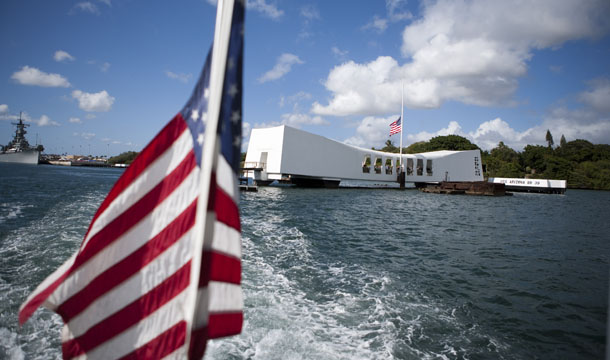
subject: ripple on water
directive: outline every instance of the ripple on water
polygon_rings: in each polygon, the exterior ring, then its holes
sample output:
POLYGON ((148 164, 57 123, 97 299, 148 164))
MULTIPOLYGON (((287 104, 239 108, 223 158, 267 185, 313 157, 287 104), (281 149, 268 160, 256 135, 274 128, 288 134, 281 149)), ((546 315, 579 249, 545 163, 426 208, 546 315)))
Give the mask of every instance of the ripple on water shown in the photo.
MULTIPOLYGON (((442 197, 411 191, 262 189, 257 193, 243 193, 241 200, 243 246, 244 330, 240 336, 210 342, 207 357, 217 359, 462 359, 599 358, 603 353, 607 307, 608 225, 604 217, 610 209, 604 193, 575 192, 564 197, 549 196, 492 198, 442 197), (585 208, 601 205, 596 211, 585 208)), ((59 334, 60 318, 42 309, 20 330, 16 325, 16 309, 31 290, 74 251, 104 193, 88 176, 81 176, 68 187, 83 181, 91 192, 67 192, 66 199, 57 199, 50 205, 24 203, 18 216, 0 224, 0 357, 47 359, 60 357, 59 334), (20 221, 19 226, 10 226, 10 221, 20 221)))

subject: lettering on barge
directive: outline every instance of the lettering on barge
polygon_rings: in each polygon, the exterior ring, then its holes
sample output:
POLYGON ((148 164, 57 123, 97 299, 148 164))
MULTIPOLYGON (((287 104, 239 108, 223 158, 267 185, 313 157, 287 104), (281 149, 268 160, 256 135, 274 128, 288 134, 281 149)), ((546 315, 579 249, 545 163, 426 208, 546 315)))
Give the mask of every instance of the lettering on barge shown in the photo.
POLYGON ((511 179, 507 180, 503 179, 498 181, 501 183, 512 185, 526 185, 539 186, 544 185, 538 180, 531 180, 511 179))

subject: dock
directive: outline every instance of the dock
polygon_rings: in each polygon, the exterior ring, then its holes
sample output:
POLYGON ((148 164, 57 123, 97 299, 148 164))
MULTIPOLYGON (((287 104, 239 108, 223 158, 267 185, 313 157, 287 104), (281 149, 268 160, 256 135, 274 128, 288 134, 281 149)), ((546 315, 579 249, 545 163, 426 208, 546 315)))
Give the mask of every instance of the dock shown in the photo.
POLYGON ((469 195, 492 196, 501 196, 512 195, 506 192, 504 184, 500 183, 492 183, 483 181, 471 182, 447 182, 443 181, 437 185, 428 185, 420 188, 420 191, 427 193, 455 195, 469 195))
POLYGON ((258 187, 255 185, 239 185, 240 192, 241 191, 252 192, 256 192, 258 191, 258 187))
POLYGON ((240 191, 253 192, 257 192, 258 190, 258 186, 249 184, 248 182, 248 178, 246 177, 240 177, 239 180, 239 189, 240 191))
POLYGON ((507 178, 494 177, 487 180, 491 183, 500 184, 500 183, 505 185, 506 190, 516 192, 542 193, 551 194, 564 194, 567 187, 566 180, 538 179, 507 178))

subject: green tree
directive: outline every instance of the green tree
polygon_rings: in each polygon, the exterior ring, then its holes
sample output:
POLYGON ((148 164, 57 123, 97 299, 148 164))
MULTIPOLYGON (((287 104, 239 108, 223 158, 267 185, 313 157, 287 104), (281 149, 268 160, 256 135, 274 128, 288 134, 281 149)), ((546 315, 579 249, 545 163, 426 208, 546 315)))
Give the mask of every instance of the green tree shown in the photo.
POLYGON ((428 148, 428 143, 424 141, 419 141, 421 142, 416 142, 410 145, 404 149, 403 153, 412 154, 425 152, 429 151, 428 148))
POLYGON ((467 138, 457 135, 447 135, 445 136, 437 136, 432 138, 428 143, 428 151, 447 150, 452 150, 456 151, 461 150, 475 150, 480 148, 471 142, 467 138))
POLYGON ((391 140, 387 140, 384 147, 381 150, 381 151, 393 153, 398 153, 399 151, 399 147, 394 146, 391 140))
POLYGON ((546 169, 545 156, 550 155, 550 149, 543 146, 537 145, 527 145, 524 150, 521 154, 522 162, 525 166, 528 166, 532 169, 537 173, 542 173, 546 169))
POLYGON ((553 138, 550 132, 551 131, 547 129, 546 138, 547 144, 548 142, 548 146, 550 149, 554 145, 553 138))
POLYGON ((560 147, 564 147, 566 144, 567 143, 564 135, 562 134, 560 141, 560 147))
POLYGON ((566 143, 566 145, 561 148, 560 154, 565 158, 570 161, 580 163, 593 160, 596 150, 595 145, 586 140, 578 139, 566 143))
POLYGON ((115 156, 108 159, 108 163, 113 165, 116 164, 131 164, 136 157, 139 153, 137 152, 132 151, 128 151, 115 156))
POLYGON ((524 175, 520 161, 520 156, 515 150, 509 147, 502 142, 499 142, 498 146, 491 150, 491 152, 482 152, 482 160, 485 165, 486 171, 486 176, 491 177, 523 177, 524 175))
POLYGON ((517 163, 519 160, 519 155, 516 151, 511 148, 507 146, 501 141, 500 141, 497 147, 491 150, 490 155, 501 160, 505 162, 513 162, 517 163))

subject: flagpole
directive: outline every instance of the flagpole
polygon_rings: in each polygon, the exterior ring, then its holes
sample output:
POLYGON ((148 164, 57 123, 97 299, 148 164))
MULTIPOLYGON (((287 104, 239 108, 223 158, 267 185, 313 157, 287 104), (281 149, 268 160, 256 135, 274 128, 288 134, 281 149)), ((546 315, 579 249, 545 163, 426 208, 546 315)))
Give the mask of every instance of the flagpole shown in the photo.
POLYGON ((200 177, 200 187, 196 217, 196 223, 203 225, 196 228, 196 239, 193 249, 193 257, 191 261, 191 270, 190 293, 185 304, 189 315, 186 319, 187 329, 185 343, 188 354, 191 341, 191 333, 197 320, 197 299, 200 273, 205 234, 213 234, 213 224, 214 218, 207 217, 207 209, 210 195, 209 190, 211 186, 213 169, 215 169, 219 145, 217 139, 218 118, 220 111, 230 34, 233 9, 235 0, 218 0, 213 46, 211 59, 209 88, 210 90, 206 125, 204 139, 200 177))
POLYGON ((400 143, 400 159, 401 167, 404 172, 405 169, 403 164, 402 151, 403 144, 402 141, 403 137, 404 117, 404 83, 402 83, 402 87, 401 106, 401 122, 400 143))

